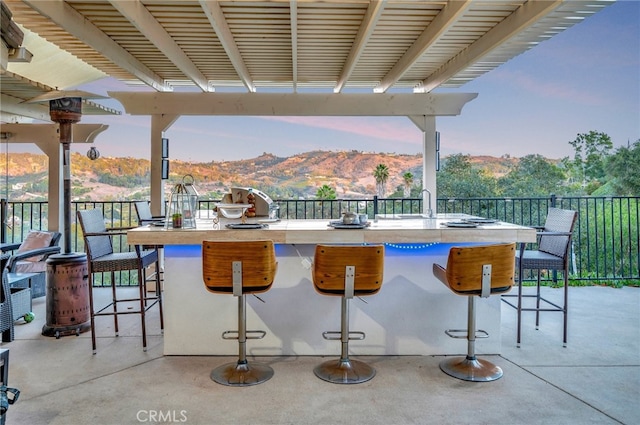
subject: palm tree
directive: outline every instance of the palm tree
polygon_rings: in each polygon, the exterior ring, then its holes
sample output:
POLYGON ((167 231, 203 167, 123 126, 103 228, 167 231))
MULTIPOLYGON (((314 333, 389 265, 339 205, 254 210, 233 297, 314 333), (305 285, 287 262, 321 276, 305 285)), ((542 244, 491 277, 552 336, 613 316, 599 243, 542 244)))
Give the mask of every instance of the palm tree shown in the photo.
POLYGON ((404 173, 402 177, 403 177, 404 190, 403 195, 404 198, 409 198, 411 195, 411 188, 414 182, 414 177, 412 173, 411 172, 408 172, 404 173))
POLYGON ((325 184, 319 188, 318 189, 316 193, 316 198, 320 200, 332 200, 336 199, 336 193, 334 189, 329 186, 325 184))
POLYGON ((380 198, 384 197, 386 189, 386 183, 389 177, 389 170, 387 166, 383 164, 379 164, 374 170, 373 175, 376 181, 377 193, 380 198))

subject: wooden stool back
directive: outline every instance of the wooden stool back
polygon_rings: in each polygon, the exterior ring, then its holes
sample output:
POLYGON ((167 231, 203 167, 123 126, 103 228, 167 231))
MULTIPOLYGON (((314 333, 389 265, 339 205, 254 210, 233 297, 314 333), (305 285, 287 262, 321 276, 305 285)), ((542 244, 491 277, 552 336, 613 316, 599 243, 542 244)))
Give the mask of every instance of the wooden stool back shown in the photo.
POLYGON ((268 291, 274 280, 277 268, 274 244, 272 240, 262 240, 260 241, 204 241, 202 245, 203 275, 203 280, 207 290, 214 293, 233 293, 233 262, 238 261, 242 262, 242 293, 256 293, 268 291))
POLYGON ((513 286, 515 267, 515 243, 462 247, 452 247, 449 252, 446 270, 434 263, 434 274, 454 292, 461 295, 479 295, 482 289, 483 271, 483 265, 491 265, 491 294, 506 292, 513 286))
POLYGON ((354 295, 369 295, 377 293, 380 289, 383 281, 384 257, 384 245, 317 245, 314 260, 313 280, 314 286, 318 292, 324 295, 330 295, 343 296, 345 289, 345 274, 346 266, 355 266, 354 295))

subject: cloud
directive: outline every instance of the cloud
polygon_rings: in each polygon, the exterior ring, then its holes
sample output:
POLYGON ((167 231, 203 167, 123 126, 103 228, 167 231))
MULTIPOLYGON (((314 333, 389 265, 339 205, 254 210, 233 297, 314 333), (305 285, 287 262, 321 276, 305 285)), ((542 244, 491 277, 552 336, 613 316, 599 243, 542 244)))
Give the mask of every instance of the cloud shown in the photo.
POLYGON ((564 100, 569 100, 577 103, 594 106, 604 105, 603 98, 592 91, 584 90, 584 88, 575 87, 566 82, 551 81, 538 79, 522 71, 511 71, 504 69, 499 69, 494 71, 492 78, 502 84, 509 84, 518 88, 534 94, 539 97, 564 100))
POLYGON ((392 141, 398 143, 405 143, 413 145, 421 141, 420 131, 408 118, 400 117, 314 117, 305 116, 303 117, 293 117, 286 116, 282 117, 259 117, 264 119, 290 123, 310 127, 319 128, 353 134, 382 141, 392 141))

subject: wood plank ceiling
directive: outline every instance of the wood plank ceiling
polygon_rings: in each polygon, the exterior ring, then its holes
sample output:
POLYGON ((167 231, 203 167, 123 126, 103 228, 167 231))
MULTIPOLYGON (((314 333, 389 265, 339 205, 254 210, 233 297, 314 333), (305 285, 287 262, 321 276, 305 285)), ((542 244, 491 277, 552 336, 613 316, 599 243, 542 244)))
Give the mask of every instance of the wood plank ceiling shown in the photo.
POLYGON ((144 84, 158 91, 181 90, 185 87, 205 91, 242 89, 249 92, 275 90, 302 92, 312 89, 339 92, 431 91, 438 87, 457 88, 598 11, 611 2, 602 0, 574 1, 476 0, 472 1, 376 0, 321 1, 291 0, 252 1, 166 0, 4 0, 19 24, 108 75, 132 84, 144 84))

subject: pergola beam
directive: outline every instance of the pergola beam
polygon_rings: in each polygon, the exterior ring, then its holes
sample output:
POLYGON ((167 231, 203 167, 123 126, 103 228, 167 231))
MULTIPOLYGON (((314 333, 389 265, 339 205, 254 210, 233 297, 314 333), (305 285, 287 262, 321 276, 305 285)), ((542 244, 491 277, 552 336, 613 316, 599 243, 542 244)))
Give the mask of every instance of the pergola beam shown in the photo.
POLYGON ((208 83, 207 79, 185 53, 172 37, 139 0, 110 0, 111 5, 115 8, 128 20, 176 66, 186 77, 190 79, 203 91, 209 91, 208 83))
POLYGON ((459 115, 464 105, 476 97, 478 93, 442 93, 382 94, 312 94, 290 93, 192 93, 184 92, 166 93, 144 92, 108 92, 109 96, 116 99, 124 106, 127 113, 133 115, 151 115, 166 114, 170 115, 249 116, 414 116, 418 115, 445 116, 459 115))
POLYGON ((458 54, 432 75, 422 81, 419 87, 421 91, 429 92, 444 83, 471 64, 478 62, 484 56, 535 23, 558 7, 562 5, 563 1, 531 1, 527 2, 468 47, 458 54))
POLYGON ((131 74, 149 86, 159 91, 171 91, 170 87, 166 85, 164 80, 152 71, 119 45, 111 38, 85 18, 66 2, 45 0, 24 0, 24 3, 62 28, 78 39, 82 41, 131 74))
POLYGON ((256 90, 253 80, 238 48, 233 35, 228 25, 218 1, 200 0, 200 4, 209 21, 231 62, 234 67, 236 72, 244 84, 250 92, 255 92, 256 90))
POLYGON ((373 0, 370 4, 360 26, 354 42, 345 63, 340 76, 334 88, 334 93, 340 93, 349 79, 361 55, 368 43, 369 39, 374 31, 377 23, 384 9, 384 1, 373 0))
POLYGON ((380 93, 385 92, 397 82, 424 54, 433 45, 445 34, 450 27, 456 23, 466 10, 470 7, 472 0, 460 1, 449 2, 427 27, 419 37, 383 78, 373 92, 380 93))

